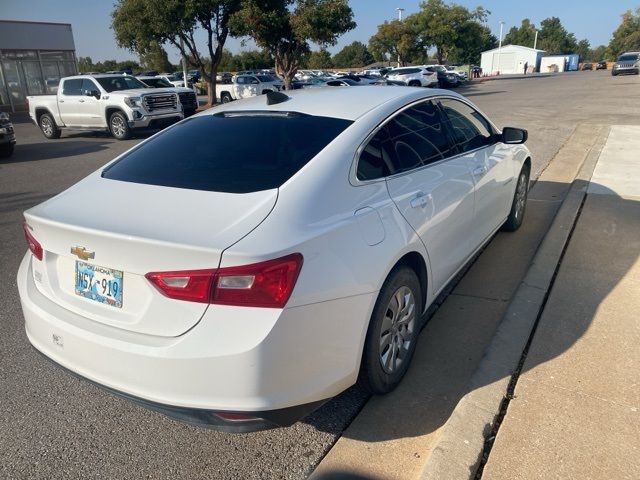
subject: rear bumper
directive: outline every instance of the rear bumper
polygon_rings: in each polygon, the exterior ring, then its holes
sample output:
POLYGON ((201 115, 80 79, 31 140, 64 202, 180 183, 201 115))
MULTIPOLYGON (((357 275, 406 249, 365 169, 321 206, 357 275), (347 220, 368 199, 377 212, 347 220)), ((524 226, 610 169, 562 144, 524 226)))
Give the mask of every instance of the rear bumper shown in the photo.
POLYGON ((94 322, 61 307, 40 293, 36 286, 31 266, 32 256, 27 252, 18 272, 18 285, 28 339, 35 348, 57 364, 128 399, 178 420, 228 431, 251 431, 291 424, 356 382, 368 319, 375 294, 363 295, 282 310, 242 308, 211 305, 199 323, 186 333, 177 337, 159 337, 137 333, 94 322))

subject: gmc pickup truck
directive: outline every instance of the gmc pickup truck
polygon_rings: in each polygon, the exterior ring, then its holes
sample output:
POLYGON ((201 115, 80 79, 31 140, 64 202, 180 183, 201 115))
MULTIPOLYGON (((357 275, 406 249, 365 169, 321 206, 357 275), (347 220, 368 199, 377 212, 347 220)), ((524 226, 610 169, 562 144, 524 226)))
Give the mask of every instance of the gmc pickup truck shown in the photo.
POLYGON ((282 89, 283 83, 277 78, 267 75, 238 75, 233 79, 232 84, 216 85, 216 94, 222 103, 229 103, 230 101, 265 94, 271 91, 278 91, 282 89))
POLYGON ((171 91, 177 93, 180 101, 182 105, 185 118, 195 114, 198 107, 198 103, 197 96, 194 90, 190 88, 180 87, 175 86, 162 76, 140 76, 135 77, 147 86, 151 88, 161 89, 171 91))
POLYGON ((183 109, 178 96, 175 92, 150 88, 132 76, 124 75, 79 75, 61 79, 56 95, 27 96, 30 117, 40 128, 45 137, 49 139, 59 138, 62 130, 108 130, 117 140, 124 140, 130 137, 133 130, 143 128, 161 128, 184 118, 183 109))

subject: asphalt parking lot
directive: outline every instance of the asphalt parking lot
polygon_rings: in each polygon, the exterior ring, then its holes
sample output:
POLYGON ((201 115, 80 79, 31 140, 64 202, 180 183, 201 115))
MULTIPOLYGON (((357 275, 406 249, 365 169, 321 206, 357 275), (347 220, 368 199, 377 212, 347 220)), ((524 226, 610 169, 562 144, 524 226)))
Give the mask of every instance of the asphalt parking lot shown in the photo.
MULTIPOLYGON (((21 230, 22 211, 58 193, 136 143, 139 138, 120 143, 104 134, 64 134, 60 140, 48 141, 24 118, 16 117, 15 127, 18 143, 13 157, 0 163, 0 360, 0 478, 305 478, 324 455, 368 399, 357 387, 350 389, 301 422, 289 428, 244 435, 230 435, 183 425, 114 397, 87 383, 70 376, 45 360, 31 348, 25 336, 15 280, 18 265, 26 249, 21 230)), ((457 90, 472 100, 499 126, 520 126, 529 129, 529 146, 533 154, 533 176, 537 178, 579 123, 616 124, 640 124, 640 77, 611 77, 608 72, 576 72, 552 77, 480 82, 457 90)))

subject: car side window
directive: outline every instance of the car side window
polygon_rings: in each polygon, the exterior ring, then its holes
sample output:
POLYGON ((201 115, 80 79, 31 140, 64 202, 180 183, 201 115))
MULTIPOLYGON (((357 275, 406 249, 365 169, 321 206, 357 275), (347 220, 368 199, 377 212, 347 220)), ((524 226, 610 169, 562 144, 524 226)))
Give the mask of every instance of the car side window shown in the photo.
POLYGON ((418 168, 451 156, 451 146, 442 122, 441 114, 432 101, 426 101, 400 112, 387 123, 389 131, 392 155, 395 173, 403 172, 418 168))
POLYGON ((100 92, 98 88, 94 82, 88 79, 83 79, 81 89, 82 93, 86 92, 96 91, 100 92))
POLYGON ((465 103, 454 99, 441 99, 440 104, 448 120, 454 143, 460 153, 462 153, 486 146, 493 143, 493 129, 485 118, 477 111, 465 103))
POLYGON ((83 79, 68 79, 63 82, 63 89, 62 93, 66 96, 78 96, 82 94, 81 90, 82 88, 83 79))
POLYGON ((400 112, 390 119, 369 141, 361 153, 357 167, 357 179, 362 180, 371 180, 415 169, 446 158, 452 155, 451 145, 442 122, 441 114, 437 107, 430 101, 426 101, 400 112))
POLYGON ((245 77, 239 76, 238 78, 237 76, 236 83, 239 84, 245 84, 245 77))

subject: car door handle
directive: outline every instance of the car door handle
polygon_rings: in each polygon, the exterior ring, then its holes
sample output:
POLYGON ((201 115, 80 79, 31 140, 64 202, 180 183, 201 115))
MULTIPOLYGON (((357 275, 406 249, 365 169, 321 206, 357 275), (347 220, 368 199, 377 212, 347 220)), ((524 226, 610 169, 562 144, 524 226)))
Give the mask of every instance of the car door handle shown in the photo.
POLYGON ((415 197, 411 199, 410 204, 411 208, 418 208, 426 206, 431 200, 432 198, 431 194, 426 195, 422 192, 419 192, 415 197))
POLYGON ((64 103, 64 100, 58 100, 58 103, 64 103))
POLYGON ((79 99, 79 103, 83 103, 86 101, 83 99, 79 99))
POLYGON ((472 173, 475 176, 480 176, 485 174, 486 172, 487 174, 487 170, 486 166, 482 165, 475 168, 472 173))

